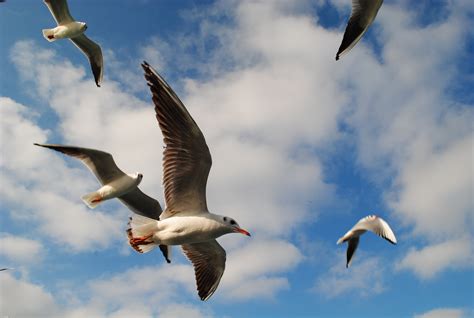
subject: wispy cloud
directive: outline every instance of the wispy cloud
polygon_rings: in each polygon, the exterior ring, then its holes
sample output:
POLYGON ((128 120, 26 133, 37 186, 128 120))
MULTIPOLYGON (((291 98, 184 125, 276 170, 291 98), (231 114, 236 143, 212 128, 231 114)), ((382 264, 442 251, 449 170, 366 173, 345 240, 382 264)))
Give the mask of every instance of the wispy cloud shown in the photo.
POLYGON ((45 251, 43 246, 40 242, 33 240, 14 235, 6 234, 0 236, 0 255, 5 257, 9 260, 17 264, 28 264, 33 263, 38 264, 41 260, 45 251))
POLYGON ((377 257, 366 257, 361 260, 360 256, 348 270, 345 266, 345 256, 341 253, 337 256, 337 260, 325 274, 318 278, 313 288, 314 291, 327 298, 334 298, 345 294, 350 293, 359 297, 368 297, 368 296, 381 293, 386 290, 384 274, 386 276, 385 264, 377 257))
POLYGON ((411 270, 418 276, 423 279, 429 279, 434 277, 442 271, 449 269, 470 268, 474 263, 473 250, 471 245, 472 237, 462 237, 464 238, 450 240, 437 244, 429 245, 421 249, 411 249, 408 253, 397 265, 397 269, 411 270))
POLYGON ((467 317, 466 313, 463 309, 457 308, 436 308, 421 314, 418 314, 414 315, 414 318, 460 318, 467 317))

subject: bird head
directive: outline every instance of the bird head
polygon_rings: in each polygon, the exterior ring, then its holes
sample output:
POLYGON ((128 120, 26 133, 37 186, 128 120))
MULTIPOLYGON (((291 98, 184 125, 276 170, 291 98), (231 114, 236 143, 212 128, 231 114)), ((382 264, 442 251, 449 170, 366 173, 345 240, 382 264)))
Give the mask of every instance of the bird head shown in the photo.
POLYGON ((81 29, 83 32, 87 30, 87 28, 88 28, 86 23, 82 22, 81 23, 81 29))
POLYGON ((249 236, 251 236, 251 234, 247 231, 241 228, 235 220, 229 217, 224 216, 223 218, 222 216, 222 223, 224 223, 226 225, 230 232, 239 233, 249 236))

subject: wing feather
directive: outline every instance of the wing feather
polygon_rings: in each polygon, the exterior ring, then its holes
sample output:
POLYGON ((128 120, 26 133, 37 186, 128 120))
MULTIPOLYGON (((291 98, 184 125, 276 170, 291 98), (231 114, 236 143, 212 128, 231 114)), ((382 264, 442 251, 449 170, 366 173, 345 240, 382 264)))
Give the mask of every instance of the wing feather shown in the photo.
POLYGON ((137 214, 150 218, 157 220, 159 220, 162 209, 158 201, 144 193, 137 187, 133 190, 117 198, 132 211, 137 214))
POLYGON ((145 76, 152 93, 156 116, 162 133, 165 146, 163 162, 163 180, 166 209, 162 217, 168 217, 176 213, 187 211, 207 211, 206 194, 206 187, 208 176, 212 163, 211 156, 203 134, 176 94, 166 82, 148 63, 144 62, 142 66, 145 72, 145 76))
POLYGON ((366 230, 371 231, 381 237, 393 244, 397 244, 397 240, 392 230, 386 221, 379 217, 374 215, 370 215, 361 219, 352 229, 353 231, 362 230, 366 230))
POLYGON ((84 164, 89 168, 89 169, 103 185, 108 183, 117 178, 126 174, 117 167, 111 154, 103 151, 93 149, 71 146, 67 146, 55 144, 41 144, 35 143, 35 145, 51 149, 62 153, 80 160, 84 164))
POLYGON ((225 269, 226 253, 216 240, 206 242, 190 244, 183 244, 182 247, 184 253, 192 263, 194 267, 197 288, 199 297, 204 301, 210 298, 217 288, 225 269))
POLYGON ((340 57, 348 52, 357 44, 373 21, 379 9, 382 4, 383 0, 352 0, 352 9, 351 16, 346 27, 341 44, 336 55, 336 60, 339 60, 340 57))
POLYGON ((71 15, 69 11, 68 5, 66 0, 44 0, 44 2, 50 11, 56 21, 58 25, 62 25, 75 21, 73 17, 71 15))
POLYGON ((96 43, 88 38, 84 33, 80 35, 70 39, 87 57, 90 63, 93 75, 94 75, 95 83, 99 88, 102 81, 103 77, 103 57, 101 47, 96 43))

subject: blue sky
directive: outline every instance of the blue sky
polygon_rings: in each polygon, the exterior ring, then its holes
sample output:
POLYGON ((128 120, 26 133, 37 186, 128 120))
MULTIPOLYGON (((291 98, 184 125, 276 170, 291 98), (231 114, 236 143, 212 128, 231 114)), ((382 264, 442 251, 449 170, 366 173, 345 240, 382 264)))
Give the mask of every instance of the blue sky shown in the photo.
POLYGON ((87 35, 103 47, 105 68, 104 84, 96 89, 86 58, 67 40, 47 43, 40 29, 54 27, 54 20, 42 1, 10 1, 0 4, 0 138, 1 142, 0 173, 0 265, 16 268, 0 275, 0 314, 9 316, 114 317, 348 317, 473 317, 473 143, 473 24, 474 6, 470 0, 422 2, 414 6, 412 1, 385 1, 375 22, 362 41, 337 63, 334 59, 350 9, 349 0, 262 1, 68 1, 73 17, 88 24, 87 35), (78 162, 33 146, 33 142, 62 143, 110 151, 123 171, 144 173, 141 189, 163 202, 161 179, 162 137, 154 116, 150 95, 139 65, 144 59, 157 69, 176 90, 205 135, 214 161, 208 184, 208 204, 211 212, 231 216, 252 233, 252 238, 230 235, 218 239, 227 251, 227 267, 219 288, 208 302, 198 300, 192 268, 179 249, 174 247, 173 264, 166 264, 159 252, 139 255, 128 246, 125 231, 129 211, 118 202, 109 201, 90 211, 79 198, 99 186, 91 174, 78 162), (351 268, 345 269, 345 247, 334 244, 356 221, 369 214, 381 215, 391 225, 400 243, 395 247, 371 234, 364 235, 351 268))

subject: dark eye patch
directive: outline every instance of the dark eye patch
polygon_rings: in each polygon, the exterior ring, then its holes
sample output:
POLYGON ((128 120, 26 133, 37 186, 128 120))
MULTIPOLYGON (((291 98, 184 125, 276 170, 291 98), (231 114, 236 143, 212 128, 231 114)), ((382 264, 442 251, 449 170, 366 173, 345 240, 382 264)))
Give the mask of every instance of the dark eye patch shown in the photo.
POLYGON ((233 220, 231 220, 230 223, 232 225, 236 225, 236 222, 233 220))
POLYGON ((227 217, 225 217, 222 219, 226 222, 227 221, 227 217))

